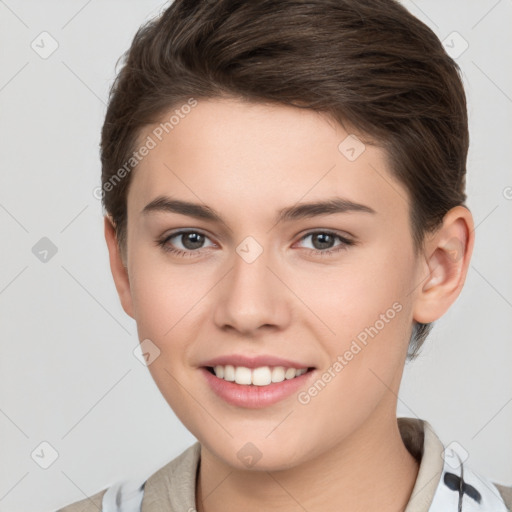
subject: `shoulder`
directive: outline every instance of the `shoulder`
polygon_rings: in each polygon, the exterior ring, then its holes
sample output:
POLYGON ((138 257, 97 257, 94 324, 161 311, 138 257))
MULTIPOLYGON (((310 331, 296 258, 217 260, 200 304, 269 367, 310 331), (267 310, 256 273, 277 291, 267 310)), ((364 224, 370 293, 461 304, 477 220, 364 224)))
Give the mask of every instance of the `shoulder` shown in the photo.
POLYGON ((459 443, 451 442, 443 451, 443 469, 440 481, 434 497, 434 510, 450 510, 455 507, 456 503, 466 503, 469 510, 476 510, 484 512, 512 512, 512 487, 493 482, 487 475, 468 463, 468 453, 459 443), (453 508, 446 507, 449 503, 453 508))
POLYGON ((405 511, 410 512, 416 511, 443 512, 460 509, 460 505, 464 502, 468 511, 495 512, 512 512, 512 487, 494 482, 484 474, 478 471, 468 462, 468 454, 459 443, 455 442, 444 445, 428 421, 415 418, 405 418, 399 417, 398 424, 404 443, 412 455, 420 462, 420 466, 417 478, 408 507, 405 511))
POLYGON ((154 504, 158 503, 162 510, 194 510, 196 505, 195 500, 195 487, 200 457, 200 443, 196 442, 175 458, 150 476, 145 483, 144 488, 144 503, 148 508, 154 504))
POLYGON ((75 502, 60 509, 55 512, 97 512, 102 510, 102 505, 103 497, 107 490, 107 488, 91 496, 79 501, 75 502))
POLYGON ((144 483, 136 479, 119 481, 97 493, 89 497, 76 502, 58 510, 57 512, 140 512, 144 490, 144 483))
POLYGON ((116 511, 125 512, 140 512, 143 502, 146 507, 158 505, 159 509, 165 505, 165 509, 172 510, 187 510, 195 507, 195 482, 200 454, 200 443, 196 442, 171 461, 156 471, 145 482, 135 479, 118 482, 92 496, 76 502, 60 509, 55 512, 106 512, 116 511))
POLYGON ((495 487, 498 489, 505 504, 510 511, 512 511, 512 486, 506 486, 498 483, 494 483, 495 487))

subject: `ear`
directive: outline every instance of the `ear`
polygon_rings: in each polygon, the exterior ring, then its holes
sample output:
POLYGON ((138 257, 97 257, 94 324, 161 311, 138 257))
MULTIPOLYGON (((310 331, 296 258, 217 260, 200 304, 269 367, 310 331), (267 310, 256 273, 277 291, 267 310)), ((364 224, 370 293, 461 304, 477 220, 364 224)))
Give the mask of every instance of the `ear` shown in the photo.
POLYGON ((474 244, 474 225, 473 218, 469 210, 461 205, 451 209, 444 217, 442 226, 426 241, 424 251, 424 259, 421 270, 423 280, 414 304, 413 317, 417 322, 430 323, 440 318, 454 302, 462 290, 469 266, 474 244))
POLYGON ((104 229, 105 237, 109 253, 110 266, 115 285, 124 311, 131 317, 134 318, 133 311, 133 306, 129 279, 128 270, 123 261, 116 235, 113 220, 107 214, 104 218, 104 229))

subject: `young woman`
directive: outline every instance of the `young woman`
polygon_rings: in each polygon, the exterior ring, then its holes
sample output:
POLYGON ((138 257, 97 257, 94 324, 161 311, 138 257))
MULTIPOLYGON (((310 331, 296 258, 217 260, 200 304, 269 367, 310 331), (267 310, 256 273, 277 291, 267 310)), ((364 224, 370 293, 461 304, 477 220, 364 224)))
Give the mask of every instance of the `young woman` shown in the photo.
POLYGON ((474 225, 464 195, 468 132, 466 102, 458 68, 432 31, 394 0, 216 0, 175 0, 160 18, 139 29, 113 87, 102 133, 102 185, 106 237, 113 277, 125 312, 135 319, 148 368, 169 405, 198 442, 142 483, 115 485, 61 511, 145 512, 184 511, 371 511, 388 512, 507 511, 512 505, 512 489, 490 481, 468 466, 461 446, 444 446, 426 420, 396 417, 397 397, 405 361, 418 353, 433 323, 447 311, 463 287, 474 242, 474 225))

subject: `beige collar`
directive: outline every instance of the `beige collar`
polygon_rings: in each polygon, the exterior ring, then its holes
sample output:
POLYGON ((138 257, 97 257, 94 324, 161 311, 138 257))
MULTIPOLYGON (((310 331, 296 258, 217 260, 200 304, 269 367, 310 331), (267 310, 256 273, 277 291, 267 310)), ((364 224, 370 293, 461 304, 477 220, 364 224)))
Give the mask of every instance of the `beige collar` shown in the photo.
POLYGON ((435 433, 432 427, 427 421, 413 418, 398 418, 398 424, 401 435, 405 445, 412 455, 420 462, 420 466, 416 481, 408 503, 405 512, 427 512, 431 505, 443 471, 444 460, 442 456, 445 447, 435 433))

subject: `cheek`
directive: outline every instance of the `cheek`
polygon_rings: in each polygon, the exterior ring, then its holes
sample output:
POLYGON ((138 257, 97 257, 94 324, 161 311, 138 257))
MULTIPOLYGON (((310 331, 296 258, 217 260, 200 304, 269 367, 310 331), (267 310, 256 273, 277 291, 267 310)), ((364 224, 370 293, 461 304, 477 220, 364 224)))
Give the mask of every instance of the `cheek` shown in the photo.
POLYGON ((326 391, 318 395, 314 409, 330 408, 332 403, 338 403, 342 415, 348 410, 358 410, 362 412, 375 406, 387 390, 395 389, 397 376, 405 356, 409 340, 408 334, 412 320, 410 291, 413 272, 413 262, 406 251, 399 255, 394 247, 385 246, 378 250, 361 252, 334 271, 330 270, 304 278, 301 293, 306 294, 308 305, 329 328, 322 337, 322 344, 327 354, 325 379, 329 381, 326 391))
POLYGON ((209 289, 205 283, 197 282, 179 267, 172 267, 161 260, 158 262, 145 260, 139 255, 132 260, 134 272, 131 281, 131 289, 138 334, 140 341, 148 339, 157 347, 158 355, 148 366, 153 379, 166 401, 190 430, 190 418, 196 413, 190 402, 190 398, 184 390, 183 383, 187 381, 189 369, 187 358, 188 351, 193 345, 192 341, 197 337, 198 322, 194 321, 195 315, 200 314, 201 299, 209 289))
POLYGON ((135 319, 139 328, 150 338, 150 334, 161 339, 171 337, 182 319, 194 314, 194 309, 208 291, 208 284, 200 271, 192 270, 192 266, 172 264, 154 249, 148 250, 141 249, 132 253, 132 274, 130 278, 130 285, 135 319))
POLYGON ((304 409, 314 416, 322 417, 323 411, 331 411, 329 424, 332 429, 332 435, 336 435, 338 424, 349 430, 363 420, 387 395, 391 398, 398 392, 399 378, 408 343, 407 335, 410 324, 411 310, 405 284, 406 280, 401 271, 393 270, 386 264, 375 260, 373 264, 351 266, 338 273, 315 279, 316 286, 308 288, 308 305, 315 307, 319 317, 334 333, 326 331, 321 337, 321 342, 326 353, 325 367, 320 370, 319 381, 312 388, 303 390, 301 405, 307 403, 304 409))
POLYGON ((295 283, 294 290, 315 315, 320 319, 329 332, 334 343, 340 343, 359 334, 376 323, 383 313, 386 329, 391 323, 398 324, 404 315, 396 310, 405 310, 406 304, 411 298, 407 296, 412 287, 413 268, 407 254, 397 254, 393 247, 374 248, 349 254, 340 265, 318 266, 312 271, 310 267, 297 271, 288 278, 295 283), (390 317, 394 322, 385 322, 390 317))

